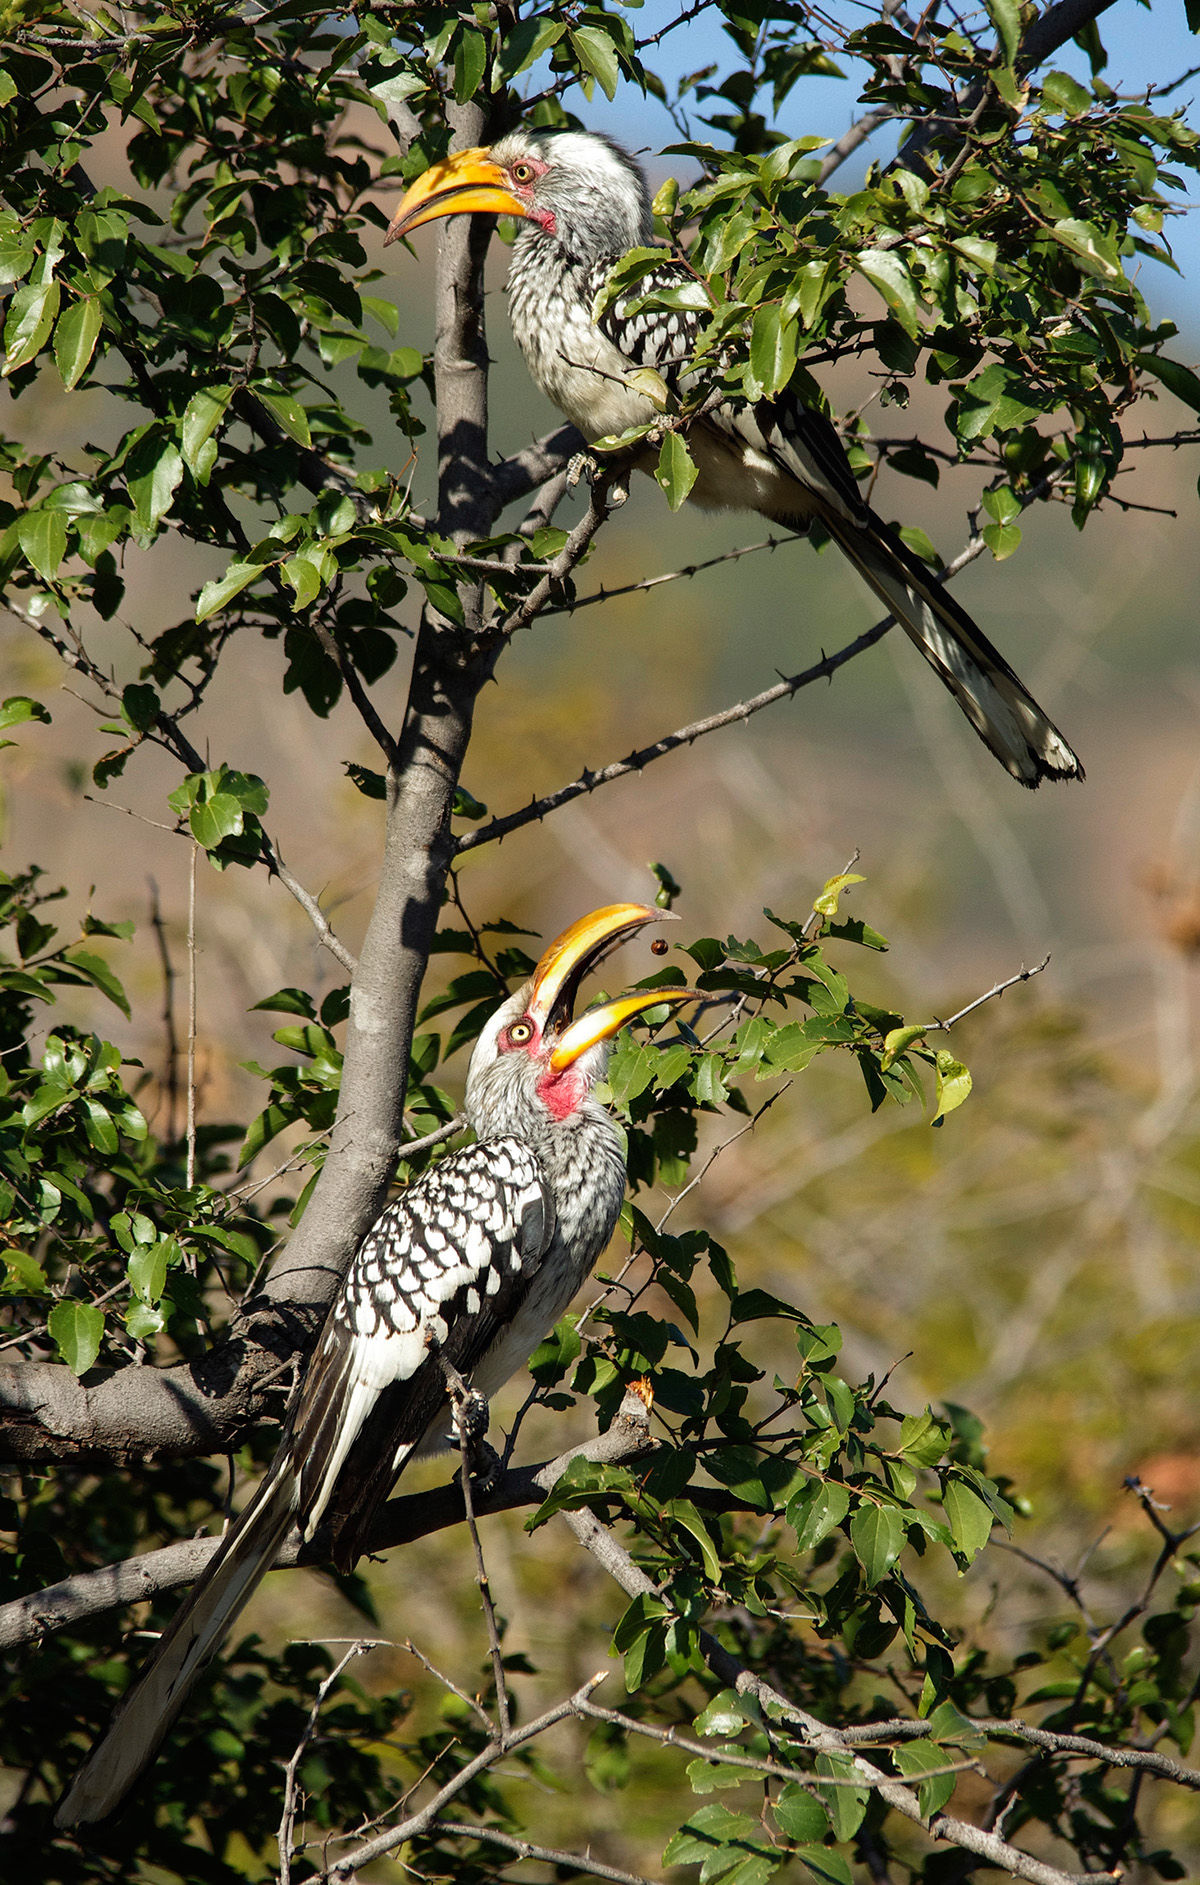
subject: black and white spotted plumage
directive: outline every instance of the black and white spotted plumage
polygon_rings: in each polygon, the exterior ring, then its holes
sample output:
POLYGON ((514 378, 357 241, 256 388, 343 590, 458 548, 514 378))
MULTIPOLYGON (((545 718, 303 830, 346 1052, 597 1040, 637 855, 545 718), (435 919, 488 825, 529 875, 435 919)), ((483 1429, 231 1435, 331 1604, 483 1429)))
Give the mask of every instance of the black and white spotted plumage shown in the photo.
POLYGON ((113 1716, 108 1732, 86 1761, 55 1818, 61 1827, 96 1821, 111 1813, 149 1764, 201 1668, 222 1642, 294 1525, 308 1539, 324 1524, 335 1564, 349 1569, 366 1548, 380 1507, 407 1461, 453 1441, 454 1415, 442 1358, 486 1401, 517 1370, 566 1309, 611 1238, 626 1185, 623 1143, 607 1111, 591 1096, 617 1027, 665 997, 637 992, 571 1020, 578 981, 617 940, 667 913, 636 905, 616 905, 585 918, 551 945, 531 982, 501 1005, 481 1034, 468 1071, 466 1110, 478 1141, 440 1161, 383 1212, 353 1258, 292 1403, 274 1462, 113 1716))
POLYGON ((557 1219, 552 1196, 535 1154, 515 1139, 501 1136, 470 1147, 437 1166, 384 1212, 360 1248, 328 1318, 297 1404, 291 1445, 302 1462, 297 1507, 306 1538, 328 1517, 335 1561, 347 1569, 363 1550, 378 1508, 408 1458, 444 1445, 451 1427, 440 1354, 469 1380, 513 1318, 552 1242, 557 1219))
MULTIPOLYGON (((589 440, 654 422, 658 410, 645 388, 630 379, 640 369, 653 366, 676 392, 686 386, 695 343, 710 313, 706 289, 685 265, 667 257, 625 295, 595 314, 613 266, 629 251, 653 243, 649 194, 639 166, 609 139, 585 133, 520 131, 509 134, 491 149, 490 158, 512 181, 512 198, 525 206, 509 272, 508 295, 514 333, 535 381, 589 440), (670 290, 672 307, 638 306, 645 296, 670 290)), ((761 403, 729 398, 709 407, 689 427, 688 442, 698 473, 689 500, 705 509, 750 509, 801 532, 820 522, 956 698, 972 726, 1013 778, 1032 788, 1045 779, 1083 777, 1082 766, 1067 742, 973 620, 863 498, 833 425, 789 391, 761 403)), ((640 460, 640 469, 654 469, 655 449, 640 460)))

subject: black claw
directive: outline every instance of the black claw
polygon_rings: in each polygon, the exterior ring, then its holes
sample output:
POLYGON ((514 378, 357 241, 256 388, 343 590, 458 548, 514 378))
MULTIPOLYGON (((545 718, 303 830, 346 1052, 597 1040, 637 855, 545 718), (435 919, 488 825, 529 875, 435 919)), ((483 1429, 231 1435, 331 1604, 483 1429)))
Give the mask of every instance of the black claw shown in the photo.
POLYGON ((499 1479, 502 1467, 501 1457, 486 1439, 479 1439, 471 1449, 471 1475, 472 1487, 475 1492, 486 1495, 491 1491, 499 1479))

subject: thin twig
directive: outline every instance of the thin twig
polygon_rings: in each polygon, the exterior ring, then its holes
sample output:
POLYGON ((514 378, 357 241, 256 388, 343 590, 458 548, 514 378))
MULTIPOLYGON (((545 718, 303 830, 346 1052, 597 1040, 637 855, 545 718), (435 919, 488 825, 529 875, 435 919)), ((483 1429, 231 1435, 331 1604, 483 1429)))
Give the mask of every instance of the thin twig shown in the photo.
POLYGON ((190 855, 187 949, 188 953, 188 1036, 187 1059, 186 1150, 186 1185, 189 1190, 194 1186, 196 1159, 196 1084, 195 1080, 197 1011, 196 950, 196 870, 199 845, 193 838, 190 855))
MULTIPOLYGON (((505 1750, 493 1741, 470 1761, 466 1762, 424 1807, 393 1826, 361 1844, 355 1851, 315 1875, 313 1885, 340 1885, 375 1860, 428 1831, 448 1803, 472 1785, 477 1777, 503 1758, 505 1750)), ((610 1674, 611 1670, 601 1670, 568 1697, 525 1725, 513 1728, 509 1743, 510 1751, 533 1741, 559 1722, 579 1714, 581 1705, 610 1674)))
POLYGON ((304 909, 324 946, 350 975, 354 974, 358 960, 336 935, 320 907, 318 900, 287 869, 276 845, 264 831, 262 839, 262 852, 270 872, 304 909))
POLYGON ((474 1713, 482 1728, 491 1737, 494 1732, 494 1724, 478 1700, 456 1684, 427 1657, 409 1638, 395 1646, 411 1655, 440 1683, 474 1713))
POLYGON ((401 1141, 399 1148, 399 1155, 403 1160, 415 1153, 429 1149, 455 1136, 466 1128, 468 1122, 465 1114, 456 1112, 452 1119, 441 1126, 419 1138, 401 1141))
POLYGON ((572 615, 584 608, 635 593, 651 591, 663 585, 692 577, 705 571, 762 551, 773 551, 784 544, 800 540, 795 534, 772 536, 755 543, 740 546, 706 560, 649 578, 609 589, 602 586, 596 591, 567 603, 546 608, 541 611, 541 620, 560 615, 572 615))
POLYGON ((1049 952, 1042 961, 1029 970, 1023 965, 1018 972, 995 985, 946 1020, 935 1020, 923 1027, 923 1032, 949 1031, 958 1022, 993 999, 1001 997, 1009 988, 1028 981, 1045 970, 1051 959, 1049 952))
POLYGON ((701 1183, 722 1153, 741 1138, 754 1130, 767 1111, 789 1090, 792 1082, 788 1081, 768 1097, 749 1121, 744 1124, 728 1138, 715 1147, 698 1173, 679 1191, 671 1199, 655 1227, 656 1232, 661 1232, 672 1213, 691 1191, 701 1183))
POLYGON ((285 1789, 283 1809, 277 1836, 279 1856, 279 1885, 290 1885, 292 1848, 297 1805, 299 1764, 316 1730, 321 1708, 327 1695, 349 1663, 359 1655, 380 1645, 379 1640, 355 1639, 352 1645, 319 1687, 300 1739, 285 1767, 285 1789))
POLYGON ((726 726, 738 723, 821 679, 826 678, 880 640, 894 623, 890 615, 833 655, 800 674, 784 680, 760 694, 682 728, 595 772, 585 770, 577 779, 515 812, 495 819, 478 830, 460 835, 456 843, 459 854, 502 839, 516 830, 543 819, 559 807, 616 780, 640 772, 656 760, 726 726))
POLYGON ((437 1820, 429 1829, 432 1834, 478 1840, 497 1844, 521 1858, 585 1873, 621 1885, 651 1885, 645 1877, 629 1873, 584 1854, 546 1848, 505 1833, 495 1826, 437 1820))
POLYGON ((475 1448, 477 1437, 472 1432, 473 1403, 478 1404, 479 1399, 444 1353, 439 1352, 437 1359, 445 1377, 456 1408, 460 1458, 460 1472, 465 1519, 472 1544, 476 1570, 476 1580, 486 1625, 496 1693, 496 1738, 501 1748, 507 1747, 511 1729, 511 1717, 504 1667, 502 1646, 474 1509, 472 1477, 476 1463, 475 1448))
POLYGON ((179 1046, 175 1022, 174 992, 176 973, 171 957, 156 880, 149 878, 151 894, 151 920, 163 974, 164 991, 162 1016, 166 1038, 166 1076, 164 1081, 167 1103, 167 1139, 174 1143, 178 1133, 178 1078, 179 1046))

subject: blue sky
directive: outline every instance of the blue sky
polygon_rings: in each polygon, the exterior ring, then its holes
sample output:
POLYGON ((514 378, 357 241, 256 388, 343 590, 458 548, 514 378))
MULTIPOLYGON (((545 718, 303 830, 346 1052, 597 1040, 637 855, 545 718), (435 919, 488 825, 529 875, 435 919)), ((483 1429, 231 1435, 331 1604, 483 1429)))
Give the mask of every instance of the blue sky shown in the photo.
MULTIPOLYGON (((1151 84, 1164 88, 1200 63, 1200 38, 1187 30, 1183 0, 1155 0, 1151 7, 1134 0, 1119 0, 1097 23, 1110 58, 1103 78, 1119 93, 1141 93, 1151 84)), ((1169 234, 1184 280, 1151 263, 1142 288, 1153 310, 1176 321, 1189 336, 1200 337, 1200 320, 1193 283, 1200 274, 1200 217, 1194 211, 1171 222, 1169 234)), ((789 136, 820 135, 836 140, 861 113, 855 68, 847 81, 813 77, 799 81, 786 103, 777 123, 789 136)), ((610 106, 598 89, 591 103, 572 99, 573 106, 591 127, 605 130, 648 154, 679 140, 677 131, 662 106, 625 86, 610 106)), ((648 60, 671 89, 681 76, 713 62, 725 71, 738 61, 717 17, 706 13, 667 37, 648 60)), ((638 36, 657 30, 679 11, 677 0, 648 0, 646 7, 628 16, 638 36)), ((1085 55, 1070 43, 1054 56, 1052 65, 1086 82, 1091 72, 1085 55)), ((1163 100, 1163 110, 1186 107, 1200 92, 1200 73, 1163 100)), ((896 149, 896 132, 888 127, 863 151, 884 159, 896 149)), ((861 173, 867 157, 848 163, 837 181, 845 188, 861 173)), ((1199 177, 1193 190, 1179 196, 1180 205, 1200 199, 1199 177)), ((876 9, 864 6, 861 10, 864 22, 876 9)), ((697 124, 698 137, 712 136, 697 124)))

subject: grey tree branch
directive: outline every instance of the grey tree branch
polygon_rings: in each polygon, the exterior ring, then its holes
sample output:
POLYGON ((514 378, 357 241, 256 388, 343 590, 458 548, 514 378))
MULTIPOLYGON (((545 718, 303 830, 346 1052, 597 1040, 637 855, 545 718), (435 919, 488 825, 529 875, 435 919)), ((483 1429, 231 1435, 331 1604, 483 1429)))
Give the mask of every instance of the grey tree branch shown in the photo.
MULTIPOLYGON (((1033 1885, 1075 1885, 1071 1876, 1012 1845, 999 1836, 941 1812, 924 1819, 917 1801, 907 1787, 862 1758, 845 1735, 808 1714, 754 1673, 707 1631, 699 1631, 700 1652, 720 1682, 742 1694, 752 1695, 766 1711, 791 1724, 814 1751, 850 1756, 863 1783, 871 1786, 889 1806, 923 1829, 932 1840, 956 1846, 1033 1885)), ((631 1598, 662 1594, 611 1533, 588 1511, 564 1511, 561 1515, 583 1545, 631 1598)), ((1093 1875, 1100 1885, 1118 1876, 1108 1872, 1093 1875)))
MULTIPOLYGON (((113 1608, 144 1601, 196 1581, 219 1545, 219 1538, 206 1536, 184 1540, 95 1571, 80 1573, 0 1607, 0 1650, 52 1633, 113 1608)), ((474 1509, 479 1517, 538 1503, 574 1458, 609 1464, 631 1459, 648 1445, 648 1430, 638 1398, 630 1393, 611 1428, 549 1462, 507 1471, 487 1490, 474 1488, 474 1509)), ((400 1496, 384 1506, 370 1541, 371 1552, 382 1552, 464 1522, 465 1505, 461 1483, 457 1481, 430 1492, 400 1496)), ((305 1546, 293 1530, 276 1559, 277 1569, 326 1562, 325 1542, 321 1533, 305 1546)))
MULTIPOLYGON (((492 672, 499 648, 482 649, 479 598, 467 594, 465 633, 425 611, 418 635, 408 705, 389 784, 385 849, 377 897, 351 990, 340 1101, 328 1155, 303 1219, 247 1312, 247 1324, 200 1362, 167 1369, 131 1366, 84 1386, 64 1366, 19 1362, 0 1369, 0 1457, 24 1462, 81 1459, 100 1449, 110 1457, 209 1453, 226 1450, 262 1408, 260 1389, 282 1360, 306 1348, 357 1247, 383 1207, 402 1135, 405 1080, 417 997, 437 922, 444 879, 453 855, 450 816, 478 692, 492 672)), ((435 370, 439 432, 439 529, 461 544, 487 537, 494 521, 496 498, 487 461, 487 358, 483 322, 482 263, 489 229, 473 218, 453 218, 443 225, 438 264, 435 370)), ((484 142, 485 120, 480 105, 450 106, 457 149, 484 142)))
MULTIPOLYGON (((1010 1737, 1054 1753, 1084 1757, 1120 1768, 1138 1768, 1161 1776, 1189 1790, 1200 1791, 1200 1772, 1151 1749, 1116 1747, 1082 1736, 1046 1730, 1017 1719, 972 1717, 972 1724, 983 1734, 1010 1737)), ((847 1728, 842 1732, 850 1744, 890 1740, 926 1738, 931 1732, 930 1722, 902 1718, 847 1728)))
POLYGON ((498 511, 523 498, 568 466, 573 458, 587 449, 583 436, 573 425, 563 425, 493 467, 491 476, 494 499, 498 511))

